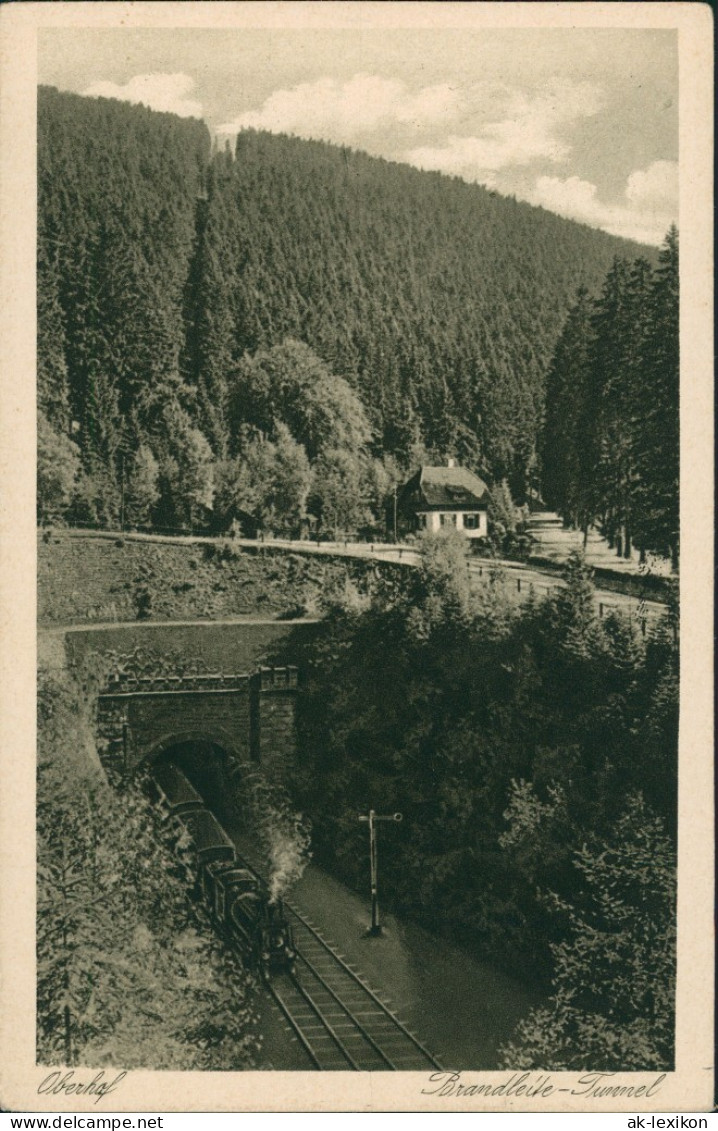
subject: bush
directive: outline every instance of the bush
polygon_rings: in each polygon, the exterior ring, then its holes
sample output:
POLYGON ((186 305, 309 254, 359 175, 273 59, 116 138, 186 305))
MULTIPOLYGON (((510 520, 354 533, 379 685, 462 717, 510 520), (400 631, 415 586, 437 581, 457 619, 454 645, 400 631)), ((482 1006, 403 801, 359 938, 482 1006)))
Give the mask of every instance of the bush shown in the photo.
POLYGON ((38 691, 37 884, 37 1058, 40 1063, 176 1070, 252 1068, 258 1047, 248 998, 253 984, 188 903, 186 889, 178 877, 175 857, 164 843, 150 807, 135 785, 116 794, 102 774, 95 749, 93 706, 98 678, 62 679, 41 672, 38 691))
POLYGON ((675 853, 661 823, 647 807, 639 793, 629 797, 624 812, 604 838, 597 838, 574 854, 576 878, 571 902, 555 901, 556 911, 567 919, 565 940, 553 947, 555 963, 552 993, 547 1005, 533 1011, 518 1027, 513 1040, 502 1051, 502 1063, 505 1068, 605 1071, 667 1071, 673 1069, 675 968, 675 853))
POLYGON ((369 588, 376 598, 370 609, 336 603, 307 650, 297 708, 299 755, 294 773, 298 802, 314 823, 316 856, 350 883, 359 882, 360 837, 355 815, 381 799, 386 811, 403 811, 402 837, 384 846, 386 901, 424 923, 449 932, 489 959, 547 985, 554 960, 549 945, 566 937, 566 917, 548 908, 544 894, 551 890, 568 903, 576 887, 575 855, 585 841, 607 837, 615 821, 616 799, 642 788, 648 810, 672 833, 675 825, 677 722, 677 652, 667 632, 644 643, 626 620, 614 625, 597 617, 589 573, 579 559, 568 564, 566 588, 543 600, 534 597, 518 609, 502 591, 500 575, 477 594, 464 586, 465 542, 439 538, 427 541, 423 569, 391 573, 385 566, 369 588), (525 783, 516 795, 512 782, 525 783))
POLYGON ((140 586, 135 590, 134 599, 136 615, 138 620, 149 619, 152 615, 152 594, 148 586, 145 584, 140 586))

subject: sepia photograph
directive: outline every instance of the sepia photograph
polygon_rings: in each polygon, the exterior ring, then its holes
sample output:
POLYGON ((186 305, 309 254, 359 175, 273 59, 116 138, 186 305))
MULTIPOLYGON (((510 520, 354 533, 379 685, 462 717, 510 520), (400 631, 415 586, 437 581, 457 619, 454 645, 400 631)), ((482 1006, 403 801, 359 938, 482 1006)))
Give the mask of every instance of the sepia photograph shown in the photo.
POLYGON ((25 1110, 153 1110, 709 1110, 711 1099, 710 855, 711 486, 709 284, 689 260, 710 242, 709 165, 688 176, 688 117, 712 82, 692 93, 686 44, 710 39, 709 10, 699 5, 417 4, 18 5, 34 36, 33 91, 23 102, 36 190, 28 196, 30 367, 5 368, 2 384, 22 384, 34 433, 25 455, 35 510, 25 507, 28 657, 37 722, 23 760, 35 871, 22 1024, 33 1036, 30 1067, 2 1077, 4 1107, 25 1110))

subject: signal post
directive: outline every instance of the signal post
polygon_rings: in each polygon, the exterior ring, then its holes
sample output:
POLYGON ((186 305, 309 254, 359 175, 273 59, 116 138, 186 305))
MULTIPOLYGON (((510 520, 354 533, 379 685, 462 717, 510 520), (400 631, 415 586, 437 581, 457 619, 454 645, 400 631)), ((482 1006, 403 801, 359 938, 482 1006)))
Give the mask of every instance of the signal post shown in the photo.
POLYGON ((380 821, 387 821, 400 822, 403 814, 397 813, 386 815, 379 815, 372 808, 368 815, 360 815, 358 820, 369 823, 370 854, 371 898, 371 926, 367 934, 373 937, 382 936, 382 928, 379 921, 378 886, 378 852, 376 828, 376 823, 380 821))

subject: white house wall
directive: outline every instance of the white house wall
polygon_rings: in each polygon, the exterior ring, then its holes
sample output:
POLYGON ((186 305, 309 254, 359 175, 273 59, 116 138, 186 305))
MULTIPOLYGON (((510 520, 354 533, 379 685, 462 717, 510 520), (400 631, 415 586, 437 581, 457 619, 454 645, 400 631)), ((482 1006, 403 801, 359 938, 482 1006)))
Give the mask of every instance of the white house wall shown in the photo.
POLYGON ((486 511, 476 512, 469 512, 473 515, 477 513, 478 525, 477 529, 467 529, 464 523, 465 514, 461 512, 424 512, 418 516, 425 519, 425 529, 435 534, 448 526, 452 525, 451 518, 455 518, 455 528, 463 532, 467 538, 472 539, 486 537, 488 532, 486 511), (441 521, 443 517, 450 517, 449 522, 445 524, 441 521))

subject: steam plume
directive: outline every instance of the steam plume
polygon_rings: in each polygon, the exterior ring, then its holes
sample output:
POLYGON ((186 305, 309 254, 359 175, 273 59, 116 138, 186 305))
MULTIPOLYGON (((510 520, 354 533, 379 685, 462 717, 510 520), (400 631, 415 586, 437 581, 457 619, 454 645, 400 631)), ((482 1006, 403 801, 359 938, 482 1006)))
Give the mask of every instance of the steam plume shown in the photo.
POLYGON ((282 787, 264 778, 260 773, 245 771, 242 784, 245 801, 249 802, 251 821, 262 845, 263 853, 270 866, 269 889, 272 903, 284 897, 289 890, 301 877, 311 856, 310 849, 310 831, 305 819, 292 809, 290 799, 282 787))
POLYGON ((269 886, 270 890, 270 902, 277 902, 301 878, 309 859, 309 835, 298 814, 282 813, 273 808, 268 811, 264 835, 267 841, 268 855, 271 867, 269 886))

